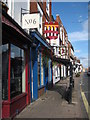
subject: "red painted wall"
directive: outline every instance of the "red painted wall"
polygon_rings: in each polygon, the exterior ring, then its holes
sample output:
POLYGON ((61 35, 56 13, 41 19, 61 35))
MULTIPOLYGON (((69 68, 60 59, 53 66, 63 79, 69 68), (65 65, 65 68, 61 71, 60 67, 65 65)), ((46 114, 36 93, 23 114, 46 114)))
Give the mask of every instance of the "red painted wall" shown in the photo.
POLYGON ((11 102, 5 101, 3 101, 2 106, 2 118, 8 118, 13 117, 20 112, 21 112, 21 110, 25 108, 27 104, 26 103, 26 95, 28 94, 24 93, 12 99, 11 102))

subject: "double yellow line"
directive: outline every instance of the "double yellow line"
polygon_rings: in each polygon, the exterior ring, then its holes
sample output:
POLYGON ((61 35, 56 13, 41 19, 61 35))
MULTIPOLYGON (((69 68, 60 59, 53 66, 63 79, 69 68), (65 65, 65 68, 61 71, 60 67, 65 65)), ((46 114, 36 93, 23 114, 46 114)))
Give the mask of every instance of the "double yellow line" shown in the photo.
POLYGON ((80 86, 80 90, 81 94, 84 104, 85 108, 89 118, 90 120, 90 107, 87 100, 85 95, 83 91, 82 92, 81 84, 80 86))

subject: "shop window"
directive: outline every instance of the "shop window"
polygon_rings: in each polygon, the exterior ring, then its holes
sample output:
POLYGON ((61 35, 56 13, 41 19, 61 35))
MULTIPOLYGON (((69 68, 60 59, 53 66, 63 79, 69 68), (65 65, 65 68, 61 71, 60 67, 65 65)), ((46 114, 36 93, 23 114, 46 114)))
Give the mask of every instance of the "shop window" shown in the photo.
POLYGON ((8 47, 9 49, 8 44, 4 44, 6 45, 2 45, 2 98, 3 100, 7 100, 8 98, 8 61, 9 55, 8 57, 9 53, 9 51, 8 47))
POLYGON ((16 47, 16 46, 11 44, 11 70, 10 74, 11 72, 10 86, 10 92, 11 98, 12 98, 22 93, 22 75, 24 77, 26 77, 22 74, 25 73, 24 68, 24 51, 18 47, 16 47))
POLYGON ((40 85, 40 54, 38 50, 38 88, 40 85))
POLYGON ((44 81, 43 78, 44 80, 43 75, 43 58, 42 57, 43 57, 41 53, 41 86, 42 85, 44 85, 44 81))

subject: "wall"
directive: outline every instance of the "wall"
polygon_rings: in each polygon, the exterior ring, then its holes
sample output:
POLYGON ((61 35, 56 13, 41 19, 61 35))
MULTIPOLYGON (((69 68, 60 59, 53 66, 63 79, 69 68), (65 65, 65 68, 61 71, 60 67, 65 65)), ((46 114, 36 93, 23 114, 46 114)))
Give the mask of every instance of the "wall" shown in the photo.
MULTIPOLYGON (((21 27, 21 8, 28 10, 29 10, 30 3, 29 0, 24 0, 24 2, 15 2, 15 0, 9 0, 7 1, 8 5, 9 8, 8 13, 21 27), (12 1, 12 2, 11 3, 11 1, 12 1)), ((23 11, 26 12, 28 11, 23 11)))

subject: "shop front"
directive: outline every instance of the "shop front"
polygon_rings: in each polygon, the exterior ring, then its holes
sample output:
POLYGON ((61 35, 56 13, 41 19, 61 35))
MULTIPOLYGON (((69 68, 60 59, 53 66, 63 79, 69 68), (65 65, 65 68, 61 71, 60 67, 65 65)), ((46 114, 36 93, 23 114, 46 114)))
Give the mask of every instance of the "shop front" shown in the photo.
POLYGON ((31 35, 33 38, 33 44, 34 44, 32 48, 31 49, 31 63, 30 61, 31 65, 31 72, 32 70, 31 77, 31 85, 30 83, 31 87, 30 85, 31 91, 31 97, 32 101, 37 99, 39 97, 44 93, 45 93, 46 89, 47 84, 48 86, 48 81, 51 82, 52 82, 51 74, 50 70, 51 72, 51 61, 49 60, 51 56, 51 48, 50 46, 46 41, 40 34, 39 32, 35 31, 31 31, 31 35), (47 61, 46 63, 44 62, 47 61), (46 55, 45 53, 46 51, 46 55), (47 60, 46 58, 47 56, 47 60))
POLYGON ((8 15, 3 10, 2 13, 2 118, 11 118, 13 117, 20 112, 23 108, 30 103, 30 71, 29 67, 30 55, 30 50, 31 40, 28 34, 24 32, 22 28, 8 15))

